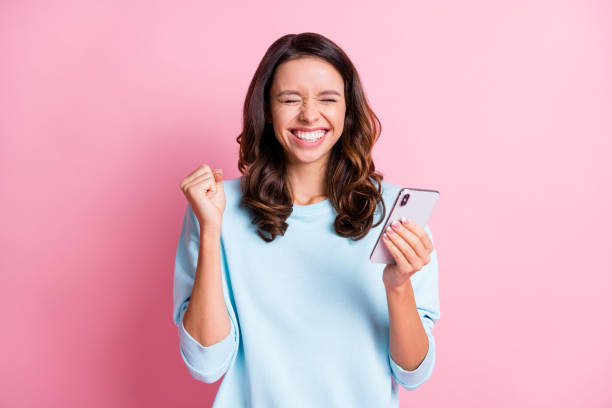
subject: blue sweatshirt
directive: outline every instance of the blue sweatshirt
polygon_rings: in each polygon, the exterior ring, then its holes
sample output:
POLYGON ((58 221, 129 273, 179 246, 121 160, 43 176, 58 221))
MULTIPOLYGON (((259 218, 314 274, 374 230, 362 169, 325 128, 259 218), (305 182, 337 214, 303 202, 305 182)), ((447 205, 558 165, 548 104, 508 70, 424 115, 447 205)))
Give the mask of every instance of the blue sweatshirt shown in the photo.
MULTIPOLYGON (((389 320, 387 299, 382 277, 384 265, 371 263, 369 256, 384 222, 373 228, 359 242, 338 236, 333 229, 336 212, 328 199, 309 205, 294 205, 285 234, 268 243, 260 238, 245 207, 241 205, 240 178, 223 180, 226 202, 221 233, 221 268, 224 296, 231 323, 228 336, 209 347, 202 346, 184 329, 182 319, 191 295, 199 250, 199 224, 191 207, 187 205, 176 253, 174 276, 173 319, 178 328, 180 354, 192 378, 207 383, 216 382, 224 375, 213 404, 213 408, 328 407, 398 407, 398 384, 412 391, 431 377, 435 361, 435 344, 432 330, 440 315, 438 288, 438 264, 435 248, 430 257, 430 262, 411 277, 418 311, 429 341, 428 351, 424 360, 414 371, 403 370, 389 354, 389 320)), ((383 181, 383 195, 388 215, 400 187, 383 181)), ((373 220, 378 221, 382 208, 379 204, 373 220)), ((430 229, 426 225, 426 230, 433 242, 430 229)))

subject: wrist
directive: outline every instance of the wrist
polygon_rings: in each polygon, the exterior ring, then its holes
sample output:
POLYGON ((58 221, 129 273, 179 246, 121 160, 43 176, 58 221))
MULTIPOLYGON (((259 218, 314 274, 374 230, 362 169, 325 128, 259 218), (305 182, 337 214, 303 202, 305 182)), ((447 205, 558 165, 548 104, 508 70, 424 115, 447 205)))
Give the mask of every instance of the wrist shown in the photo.
POLYGON ((411 280, 407 279, 403 284, 394 286, 385 283, 385 288, 388 296, 394 296, 405 297, 410 295, 414 296, 413 288, 411 280))
POLYGON ((200 234, 200 240, 201 242, 208 241, 214 241, 219 240, 221 234, 221 230, 220 226, 219 228, 207 227, 209 228, 205 228, 201 229, 200 234))

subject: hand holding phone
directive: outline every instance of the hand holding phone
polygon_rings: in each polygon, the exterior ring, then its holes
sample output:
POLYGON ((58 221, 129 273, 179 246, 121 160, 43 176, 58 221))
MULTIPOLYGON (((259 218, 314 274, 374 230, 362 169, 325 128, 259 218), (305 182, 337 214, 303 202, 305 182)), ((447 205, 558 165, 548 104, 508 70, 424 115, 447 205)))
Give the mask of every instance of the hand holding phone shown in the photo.
POLYGON ((370 256, 370 261, 374 263, 385 264, 395 264, 395 260, 382 241, 382 235, 391 223, 404 217, 413 221, 424 228, 440 196, 439 191, 413 188, 402 188, 399 192, 391 209, 370 256))

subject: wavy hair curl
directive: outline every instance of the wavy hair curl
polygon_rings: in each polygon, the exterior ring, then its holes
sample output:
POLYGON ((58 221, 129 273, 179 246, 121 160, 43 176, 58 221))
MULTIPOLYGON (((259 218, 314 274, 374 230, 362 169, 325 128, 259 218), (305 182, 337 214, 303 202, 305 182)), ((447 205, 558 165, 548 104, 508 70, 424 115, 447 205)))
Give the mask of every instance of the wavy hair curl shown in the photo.
POLYGON ((346 104, 346 109, 343 133, 332 149, 326 171, 326 194, 337 213, 334 223, 334 229, 338 235, 357 241, 366 236, 370 229, 380 224, 385 218, 386 210, 381 191, 383 175, 376 172, 371 151, 381 132, 380 121, 367 102, 357 70, 343 50, 331 40, 317 33, 307 32, 299 34, 290 34, 282 36, 269 47, 256 70, 248 89, 243 108, 243 128, 236 140, 240 146, 238 166, 241 175, 242 204, 252 213, 252 224, 258 225, 257 233, 266 242, 272 242, 277 235, 283 235, 288 227, 286 220, 293 211, 292 191, 286 176, 286 165, 284 151, 274 134, 273 124, 266 121, 266 114, 270 106, 269 92, 276 69, 282 62, 306 56, 319 57, 333 65, 343 78, 346 104), (382 204, 381 218, 373 225, 374 214, 378 203, 382 204))

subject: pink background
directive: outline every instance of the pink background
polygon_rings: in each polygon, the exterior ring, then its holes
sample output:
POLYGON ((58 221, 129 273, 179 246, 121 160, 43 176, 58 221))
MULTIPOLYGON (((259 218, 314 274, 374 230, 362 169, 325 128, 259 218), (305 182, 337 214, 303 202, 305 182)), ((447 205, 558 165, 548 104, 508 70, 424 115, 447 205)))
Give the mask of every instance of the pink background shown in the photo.
POLYGON ((441 190, 441 199, 430 221, 439 255, 441 318, 436 327, 437 361, 432 379, 415 391, 401 390, 401 406, 470 407, 612 406, 612 312, 610 242, 612 195, 612 7, 605 1, 452 1, 364 4, 324 1, 297 3, 248 2, 218 6, 201 2, 141 1, 87 1, 5 1, 0 4, 0 288, 1 338, 0 405, 14 407, 49 406, 125 407, 210 406, 219 383, 206 385, 191 378, 179 355, 177 330, 172 321, 172 282, 174 255, 186 202, 178 182, 202 162, 223 168, 228 178, 237 177, 237 143, 243 99, 256 67, 268 46, 282 34, 317 31, 343 46, 360 72, 368 98, 383 123, 382 137, 374 152, 377 165, 390 183, 441 190))

